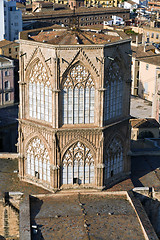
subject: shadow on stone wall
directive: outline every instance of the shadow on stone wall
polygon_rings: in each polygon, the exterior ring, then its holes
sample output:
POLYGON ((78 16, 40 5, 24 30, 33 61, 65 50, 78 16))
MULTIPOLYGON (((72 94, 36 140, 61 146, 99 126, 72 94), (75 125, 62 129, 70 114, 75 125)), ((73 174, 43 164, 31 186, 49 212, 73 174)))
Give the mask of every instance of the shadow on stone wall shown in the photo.
POLYGON ((41 230, 41 227, 44 225, 38 225, 36 222, 36 217, 40 211, 41 207, 43 203, 43 201, 36 197, 31 196, 30 199, 30 204, 31 220, 31 230, 32 240, 44 240, 41 230))

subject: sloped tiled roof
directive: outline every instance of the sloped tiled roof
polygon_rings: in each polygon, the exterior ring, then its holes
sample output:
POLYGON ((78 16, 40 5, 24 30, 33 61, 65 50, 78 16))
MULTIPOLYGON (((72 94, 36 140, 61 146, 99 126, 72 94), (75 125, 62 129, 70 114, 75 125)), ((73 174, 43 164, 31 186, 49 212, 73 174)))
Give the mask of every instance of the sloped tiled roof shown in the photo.
POLYGON ((148 63, 153 65, 160 66, 160 54, 155 54, 157 55, 145 58, 142 58, 141 61, 144 62, 148 63))
POLYGON ((159 127, 159 123, 155 120, 157 119, 150 118, 147 118, 143 119, 132 119, 130 120, 132 128, 157 128, 159 127))
POLYGON ((145 51, 144 50, 144 46, 140 45, 142 46, 136 46, 138 47, 134 46, 131 46, 132 52, 132 56, 138 58, 151 56, 155 56, 156 54, 155 52, 154 54, 155 47, 152 45, 150 45, 146 46, 145 51))
POLYGON ((71 27, 69 28, 56 25, 54 25, 51 27, 38 29, 26 31, 21 32, 20 37, 20 39, 24 39, 29 40, 46 43, 56 45, 76 45, 80 44, 82 45, 86 45, 103 44, 101 45, 107 44, 111 42, 117 42, 117 41, 130 39, 126 34, 122 34, 117 31, 113 31, 101 29, 97 29, 90 27, 81 29, 76 27, 71 27))
POLYGON ((0 47, 3 47, 7 45, 12 44, 12 42, 4 39, 5 40, 0 41, 0 47))

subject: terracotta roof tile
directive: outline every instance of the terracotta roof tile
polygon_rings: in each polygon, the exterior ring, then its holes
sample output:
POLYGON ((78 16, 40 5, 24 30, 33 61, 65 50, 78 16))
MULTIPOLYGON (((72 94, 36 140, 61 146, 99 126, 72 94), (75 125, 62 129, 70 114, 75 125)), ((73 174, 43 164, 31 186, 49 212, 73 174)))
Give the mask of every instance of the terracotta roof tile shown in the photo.
POLYGON ((0 47, 3 47, 7 45, 12 44, 12 42, 4 39, 5 40, 0 41, 0 47))
POLYGON ((152 56, 156 56, 156 53, 154 53, 155 47, 151 45, 147 46, 146 45, 146 49, 144 52, 144 46, 140 45, 142 46, 136 46, 138 47, 134 46, 131 46, 132 52, 132 56, 137 58, 144 57, 152 56))
POLYGON ((144 62, 148 63, 153 65, 160 66, 160 54, 155 54, 157 55, 145 58, 142 58, 141 61, 144 62))
MULTIPOLYGON (((75 45, 80 44, 84 45, 99 44, 106 44, 110 42, 115 42, 121 40, 122 38, 119 33, 110 31, 109 32, 105 30, 103 31, 98 31, 94 29, 87 29, 79 30, 81 29, 73 30, 67 30, 67 28, 63 28, 61 26, 58 30, 58 28, 51 29, 47 31, 46 30, 44 31, 42 30, 38 32, 37 30, 34 35, 34 32, 31 32, 30 37, 33 41, 43 42, 56 45, 75 45)), ((123 38, 128 38, 125 34, 125 37, 123 34, 123 38)))

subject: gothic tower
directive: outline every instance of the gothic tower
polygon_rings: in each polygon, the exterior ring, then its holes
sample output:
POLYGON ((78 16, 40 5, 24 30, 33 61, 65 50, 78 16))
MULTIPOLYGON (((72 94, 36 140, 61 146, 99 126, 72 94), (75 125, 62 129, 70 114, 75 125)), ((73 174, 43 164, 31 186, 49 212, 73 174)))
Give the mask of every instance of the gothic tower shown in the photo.
POLYGON ((72 29, 67 29, 57 26, 40 30, 34 30, 22 32, 20 36, 20 79, 19 134, 19 176, 22 180, 34 183, 51 190, 70 188, 97 188, 101 189, 126 177, 130 172, 130 160, 128 155, 130 138, 129 123, 130 79, 130 58, 128 53, 130 49, 130 39, 126 38, 121 38, 117 32, 100 31, 93 29, 88 30, 72 29))

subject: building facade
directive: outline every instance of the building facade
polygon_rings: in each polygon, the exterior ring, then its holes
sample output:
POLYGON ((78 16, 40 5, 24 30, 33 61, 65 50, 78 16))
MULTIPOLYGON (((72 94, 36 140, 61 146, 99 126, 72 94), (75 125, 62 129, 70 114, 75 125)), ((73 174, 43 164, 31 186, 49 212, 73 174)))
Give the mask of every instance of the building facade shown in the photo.
POLYGON ((0 27, 0 41, 5 39, 8 40, 13 41, 16 39, 18 39, 19 33, 21 30, 22 32, 22 13, 21 11, 16 9, 16 3, 17 2, 13 1, 2 0, 0 3, 0 14, 1 18, 0 27))
POLYGON ((18 61, 19 57, 19 43, 17 42, 12 42, 7 40, 4 40, 0 41, 0 55, 2 55, 13 59, 17 59, 18 61))
MULTIPOLYGON (((101 25, 103 24, 103 21, 107 21, 111 19, 113 15, 123 18, 124 21, 130 19, 130 10, 128 9, 111 7, 109 8, 99 8, 95 7, 91 8, 81 7, 77 9, 75 9, 75 14, 79 20, 79 25, 80 27, 84 26, 101 25)), ((25 24, 30 23, 35 21, 51 23, 52 24, 63 24, 66 26, 70 25, 69 24, 70 18, 73 14, 73 10, 59 10, 55 11, 48 11, 36 12, 32 12, 32 14, 23 14, 23 24, 25 24)))
POLYGON ((109 34, 92 30, 88 31, 76 29, 68 31, 64 28, 56 29, 47 30, 47 38, 44 32, 22 32, 20 38, 20 50, 21 54, 20 71, 20 101, 19 124, 19 176, 22 180, 32 182, 52 190, 67 188, 103 188, 125 177, 130 171, 130 163, 128 154, 129 146, 129 124, 130 74, 130 57, 126 54, 130 49, 130 39, 127 38, 122 40, 118 37, 118 33, 109 34))
POLYGON ((156 27, 144 27, 143 29, 143 33, 145 42, 150 43, 159 43, 160 41, 160 28, 156 27))
POLYGON ((15 102, 15 87, 14 70, 15 66, 14 65, 14 61, 2 56, 0 56, 0 106, 4 106, 15 102))

